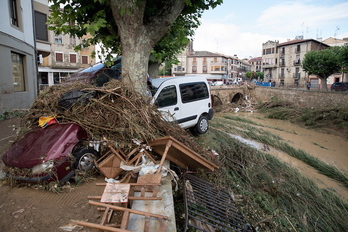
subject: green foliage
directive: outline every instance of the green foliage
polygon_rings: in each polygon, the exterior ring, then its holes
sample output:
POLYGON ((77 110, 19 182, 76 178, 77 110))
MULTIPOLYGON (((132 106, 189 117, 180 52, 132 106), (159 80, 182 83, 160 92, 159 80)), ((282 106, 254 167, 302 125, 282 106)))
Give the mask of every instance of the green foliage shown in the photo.
POLYGON ((18 110, 14 110, 16 111, 4 111, 0 116, 0 121, 9 119, 14 117, 18 117, 22 118, 23 116, 26 112, 24 111, 18 110))
POLYGON ((264 73, 262 72, 255 72, 247 71, 249 72, 245 72, 247 73, 245 74, 247 78, 251 79, 250 80, 254 79, 258 79, 259 76, 262 81, 264 78, 264 73))
POLYGON ((348 72, 348 44, 347 42, 344 46, 340 47, 339 57, 338 57, 344 73, 348 72))
POLYGON ((339 72, 341 67, 339 63, 338 53, 337 49, 333 48, 330 48, 319 51, 315 51, 315 50, 309 52, 305 54, 302 64, 302 66, 303 70, 307 72, 311 75, 312 74, 317 75, 320 79, 325 80, 331 75, 337 72, 339 72))
MULTIPOLYGON (((92 5, 90 0, 49 0, 53 4, 50 6, 51 14, 49 17, 49 29, 54 31, 57 34, 69 34, 84 39, 81 44, 75 46, 76 51, 92 45, 100 44, 101 50, 99 56, 106 56, 106 60, 109 61, 114 57, 110 54, 121 54, 121 43, 118 31, 109 2, 106 0, 95 0, 92 5)), ((190 38, 194 35, 194 31, 200 24, 199 18, 202 16, 203 11, 210 8, 214 8, 222 3, 222 0, 185 0, 186 5, 181 14, 172 24, 169 30, 166 34, 156 45, 150 55, 150 61, 161 63, 165 61, 173 63, 177 62, 176 58, 176 54, 180 53, 186 45, 190 42, 190 38)), ((144 11, 144 24, 152 22, 156 15, 161 14, 164 0, 156 0, 152 1, 147 1, 144 11)), ((120 10, 121 14, 131 14, 131 10, 123 6, 120 10)))

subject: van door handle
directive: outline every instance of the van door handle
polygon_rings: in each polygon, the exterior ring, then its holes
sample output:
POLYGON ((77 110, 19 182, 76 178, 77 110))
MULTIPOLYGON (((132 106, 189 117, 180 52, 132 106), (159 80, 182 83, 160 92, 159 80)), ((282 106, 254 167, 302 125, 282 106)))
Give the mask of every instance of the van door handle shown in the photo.
POLYGON ((174 111, 178 111, 179 109, 179 107, 175 107, 174 110, 174 111))

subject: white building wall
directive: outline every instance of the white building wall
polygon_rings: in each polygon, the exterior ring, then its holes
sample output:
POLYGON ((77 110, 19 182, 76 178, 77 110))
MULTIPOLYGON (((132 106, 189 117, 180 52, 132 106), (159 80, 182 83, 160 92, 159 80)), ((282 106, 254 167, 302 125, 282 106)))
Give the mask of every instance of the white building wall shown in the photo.
POLYGON ((6 111, 11 111, 15 109, 28 109, 34 101, 37 94, 37 75, 36 60, 35 43, 33 25, 33 9, 31 0, 18 0, 18 27, 11 25, 9 1, 5 0, 0 0, 0 7, 0 69, 0 114, 6 111), (24 82, 25 90, 20 92, 14 92, 14 85, 11 52, 17 53, 23 56, 24 82))

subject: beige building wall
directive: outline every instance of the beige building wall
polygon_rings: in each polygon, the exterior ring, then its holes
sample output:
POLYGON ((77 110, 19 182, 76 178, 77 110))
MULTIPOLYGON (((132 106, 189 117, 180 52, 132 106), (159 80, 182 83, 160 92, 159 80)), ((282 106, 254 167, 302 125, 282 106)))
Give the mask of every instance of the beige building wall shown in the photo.
POLYGON ((277 47, 279 43, 279 41, 268 41, 262 45, 262 69, 264 73, 264 81, 274 80, 278 78, 277 75, 278 58, 278 54, 277 47))

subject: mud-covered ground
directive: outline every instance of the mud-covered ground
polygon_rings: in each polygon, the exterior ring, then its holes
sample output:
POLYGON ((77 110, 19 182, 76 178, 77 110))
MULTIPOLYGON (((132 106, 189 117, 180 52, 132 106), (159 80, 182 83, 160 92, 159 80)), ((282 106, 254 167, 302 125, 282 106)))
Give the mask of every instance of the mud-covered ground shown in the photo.
MULTIPOLYGON (((76 227, 70 224, 72 220, 82 220, 99 223, 101 214, 95 206, 89 206, 87 196, 94 195, 101 195, 104 189, 99 186, 95 186, 95 182, 105 182, 101 176, 77 187, 74 182, 70 186, 66 186, 57 193, 41 189, 40 186, 36 187, 10 187, 6 180, 0 180, 0 232, 39 232, 74 231, 96 231, 86 228, 76 227)), ((0 153, 2 157, 5 150, 10 144, 15 137, 15 130, 12 129, 19 126, 19 122, 18 118, 8 120, 0 121, 0 153)), ((3 167, 3 163, 0 161, 0 171, 3 167)))

